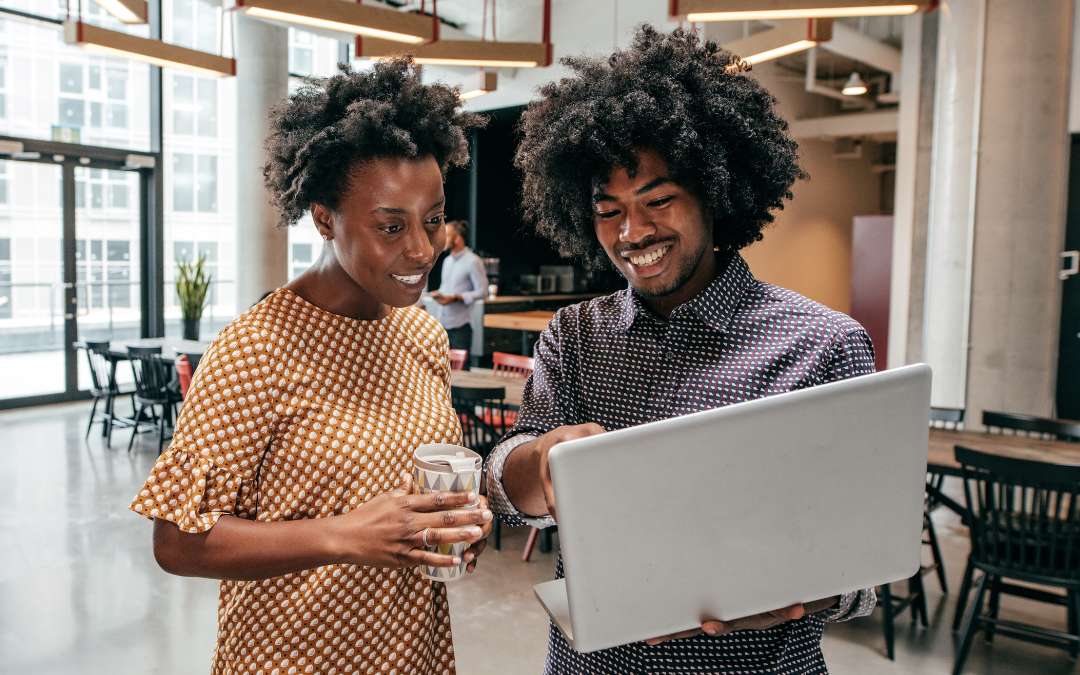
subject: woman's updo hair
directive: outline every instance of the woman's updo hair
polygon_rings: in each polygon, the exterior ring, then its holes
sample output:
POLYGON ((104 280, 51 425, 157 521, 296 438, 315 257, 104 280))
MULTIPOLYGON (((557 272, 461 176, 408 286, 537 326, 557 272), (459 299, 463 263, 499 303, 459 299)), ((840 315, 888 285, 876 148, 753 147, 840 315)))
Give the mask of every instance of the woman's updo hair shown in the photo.
POLYGON ((440 84, 422 85, 419 70, 410 57, 377 62, 371 71, 357 72, 342 63, 338 74, 328 78, 309 78, 299 89, 271 109, 269 116, 269 134, 265 145, 267 161, 263 168, 265 185, 279 213, 279 227, 295 224, 316 203, 335 210, 347 185, 350 171, 358 164, 375 158, 396 157, 414 159, 429 155, 435 158, 444 175, 448 168, 469 162, 466 133, 487 123, 484 116, 460 111, 459 89, 440 84))

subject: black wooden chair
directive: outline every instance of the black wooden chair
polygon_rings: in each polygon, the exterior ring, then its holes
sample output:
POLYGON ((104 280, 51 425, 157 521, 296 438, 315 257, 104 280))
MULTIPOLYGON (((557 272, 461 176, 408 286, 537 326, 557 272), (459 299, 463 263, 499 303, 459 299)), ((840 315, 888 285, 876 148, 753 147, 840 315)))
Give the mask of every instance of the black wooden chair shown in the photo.
POLYGON ((910 609, 913 622, 919 621, 924 628, 930 626, 923 577, 932 572, 936 572, 942 592, 948 594, 948 589, 941 554, 929 509, 929 497, 927 497, 927 507, 924 513, 924 533, 927 537, 921 544, 930 546, 933 562, 929 565, 921 565, 919 571, 907 580, 907 595, 898 596, 893 594, 891 584, 884 584, 879 587, 880 603, 883 613, 883 627, 886 644, 887 655, 890 660, 895 660, 895 618, 906 609, 910 609))
POLYGON ((1007 430, 1013 435, 1022 435, 1034 438, 1045 438, 1080 443, 1080 421, 1045 418, 1019 414, 983 411, 982 422, 987 428, 988 433, 1005 434, 1007 430))
POLYGON ((974 586, 975 598, 964 611, 953 674, 961 673, 976 633, 983 630, 988 644, 998 634, 1067 650, 1075 659, 1080 652, 1080 466, 1018 459, 984 453, 957 446, 954 455, 962 467, 972 548, 958 602, 958 611, 965 606, 975 570, 982 574, 974 586), (1067 632, 999 618, 1000 597, 1003 593, 1064 606, 1068 613, 1067 632), (1017 585, 1005 580, 1062 588, 1064 594, 1017 585), (988 591, 990 596, 987 608, 983 609, 988 591))
POLYGON ((128 358, 132 365, 136 385, 134 399, 136 409, 132 425, 133 429, 128 448, 130 452, 145 412, 149 410, 152 420, 152 429, 158 430, 158 450, 160 455, 163 449, 166 427, 171 427, 175 412, 174 405, 182 400, 179 392, 170 383, 171 375, 170 370, 161 359, 161 347, 128 347, 128 358), (161 406, 161 416, 157 415, 156 406, 161 406))
MULTIPOLYGON (((508 429, 505 402, 505 387, 468 387, 451 385, 452 405, 457 413, 462 431, 463 445, 481 455, 485 460, 508 429)), ((499 520, 495 519, 493 523, 492 538, 495 550, 501 550, 501 528, 499 520)))
POLYGON ((102 435, 106 440, 106 447, 110 447, 113 426, 124 425, 115 414, 115 399, 119 396, 132 396, 132 405, 134 410, 134 391, 120 388, 116 381, 115 373, 116 361, 109 356, 109 342, 86 342, 85 344, 92 385, 89 390, 93 398, 93 403, 85 437, 88 438, 94 421, 102 421, 102 435), (102 413, 97 413, 98 402, 104 398, 104 409, 102 413))

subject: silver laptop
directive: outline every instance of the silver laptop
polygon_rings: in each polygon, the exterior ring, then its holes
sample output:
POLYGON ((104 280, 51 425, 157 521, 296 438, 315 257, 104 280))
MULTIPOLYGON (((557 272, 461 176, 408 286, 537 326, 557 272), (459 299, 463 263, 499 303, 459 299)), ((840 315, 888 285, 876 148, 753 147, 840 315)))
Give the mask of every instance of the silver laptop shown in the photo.
POLYGON ((536 595, 566 639, 578 652, 588 652, 695 628, 708 619, 728 620, 909 578, 920 566, 931 375, 930 367, 919 364, 562 443, 551 449, 549 459, 556 504, 565 578, 534 586, 536 595))

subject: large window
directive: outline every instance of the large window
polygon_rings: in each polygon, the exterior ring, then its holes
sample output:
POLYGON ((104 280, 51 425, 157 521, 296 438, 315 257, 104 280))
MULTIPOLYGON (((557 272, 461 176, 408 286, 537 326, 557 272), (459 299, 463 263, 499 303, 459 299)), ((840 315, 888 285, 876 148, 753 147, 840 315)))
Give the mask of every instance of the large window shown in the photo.
POLYGON ((11 242, 10 238, 0 238, 0 319, 10 319, 12 315, 12 294, 11 283, 12 279, 11 268, 11 242))
POLYGON ((217 137, 217 81, 212 79, 173 74, 173 134, 180 135, 210 137, 217 137))
POLYGON ((198 156, 186 153, 176 153, 173 157, 173 210, 179 212, 188 212, 217 213, 217 157, 205 155, 198 156))

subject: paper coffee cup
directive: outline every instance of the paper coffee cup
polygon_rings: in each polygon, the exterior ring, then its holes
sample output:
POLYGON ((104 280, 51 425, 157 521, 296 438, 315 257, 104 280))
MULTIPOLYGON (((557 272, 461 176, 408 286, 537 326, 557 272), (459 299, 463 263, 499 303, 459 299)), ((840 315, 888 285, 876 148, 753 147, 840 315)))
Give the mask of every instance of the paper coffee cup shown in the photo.
MULTIPOLYGON (((415 494, 442 492, 478 491, 482 472, 482 457, 475 452, 460 446, 448 444, 426 444, 414 451, 413 490, 415 494)), ((439 567, 419 566, 422 576, 437 581, 448 581, 457 579, 464 575, 466 566, 463 555, 469 544, 465 542, 426 546, 425 550, 446 555, 455 555, 463 560, 457 567, 439 567)), ((475 503, 446 510, 470 510, 478 508, 479 500, 475 503)))

